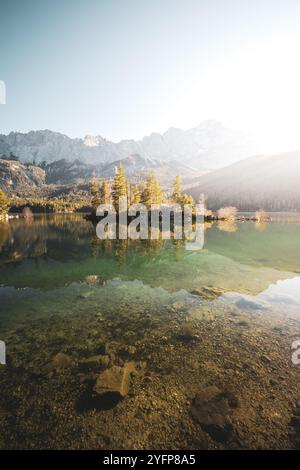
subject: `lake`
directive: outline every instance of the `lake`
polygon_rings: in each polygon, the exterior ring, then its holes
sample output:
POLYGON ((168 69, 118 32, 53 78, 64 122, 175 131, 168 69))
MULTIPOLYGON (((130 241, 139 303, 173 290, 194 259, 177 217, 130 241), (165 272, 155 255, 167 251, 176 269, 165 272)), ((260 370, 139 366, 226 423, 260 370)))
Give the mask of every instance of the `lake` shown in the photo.
POLYGON ((6 344, 6 365, 0 365, 0 421, 1 425, 0 448, 187 449, 300 448, 300 367, 293 357, 292 343, 300 337, 300 217, 277 218, 270 223, 238 222, 205 223, 205 241, 203 250, 189 251, 182 240, 98 240, 94 225, 79 214, 58 214, 15 219, 0 225, 0 339, 6 344), (112 388, 112 374, 129 378, 126 391, 101 392, 112 388))

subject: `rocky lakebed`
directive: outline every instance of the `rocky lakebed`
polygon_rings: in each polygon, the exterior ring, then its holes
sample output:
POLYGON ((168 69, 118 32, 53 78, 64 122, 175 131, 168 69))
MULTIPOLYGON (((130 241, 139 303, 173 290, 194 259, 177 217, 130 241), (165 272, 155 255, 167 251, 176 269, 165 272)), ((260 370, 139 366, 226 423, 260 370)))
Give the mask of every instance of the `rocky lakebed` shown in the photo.
MULTIPOLYGON (((1 448, 115 449, 237 449, 296 448, 300 446, 300 367, 291 362, 291 343, 300 333, 300 321, 297 317, 297 309, 290 308, 288 314, 283 315, 281 308, 270 311, 267 303, 245 295, 223 296, 208 287, 200 292, 168 294, 157 288, 156 295, 144 295, 148 288, 140 283, 126 283, 116 280, 99 288, 97 277, 90 276, 85 282, 71 286, 64 292, 65 300, 71 307, 66 311, 62 306, 56 314, 43 316, 39 306, 39 317, 32 318, 30 295, 22 300, 22 315, 15 330, 9 321, 1 322, 2 336, 8 346, 7 365, 0 368, 0 394, 1 448), (113 295, 114 305, 108 302, 113 295)), ((56 292, 57 306, 61 305, 59 292, 56 292)))

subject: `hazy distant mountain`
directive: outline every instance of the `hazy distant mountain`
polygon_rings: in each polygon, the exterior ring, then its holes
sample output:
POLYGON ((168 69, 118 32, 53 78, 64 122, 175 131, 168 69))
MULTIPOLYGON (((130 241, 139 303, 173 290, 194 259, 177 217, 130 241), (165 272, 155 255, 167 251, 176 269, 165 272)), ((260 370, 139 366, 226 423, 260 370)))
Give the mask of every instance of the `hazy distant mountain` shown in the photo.
POLYGON ((185 131, 177 128, 170 128, 164 134, 154 133, 138 141, 132 140, 125 140, 115 143, 98 136, 87 136, 83 139, 73 139, 59 133, 47 130, 33 131, 26 134, 13 132, 6 136, 0 134, 0 155, 7 155, 11 153, 19 157, 22 162, 39 163, 45 162, 47 164, 59 160, 79 161, 89 164, 101 164, 110 163, 137 155, 145 159, 156 160, 162 162, 179 161, 200 171, 205 171, 222 167, 246 157, 258 151, 257 145, 246 135, 240 132, 231 130, 214 120, 202 121, 199 126, 185 131))
POLYGON ((178 173, 187 178, 194 177, 200 173, 176 161, 164 162, 148 158, 144 158, 137 154, 120 160, 116 160, 111 163, 98 164, 88 164, 78 160, 73 161, 62 159, 42 166, 46 170, 46 183, 63 184, 77 182, 90 179, 94 175, 100 178, 110 178, 114 176, 116 166, 121 163, 124 167, 127 177, 131 180, 139 180, 150 173, 158 177, 162 183, 166 182, 170 184, 178 173))
POLYGON ((191 166, 203 171, 207 171, 225 166, 254 154, 259 151, 258 145, 248 136, 244 133, 226 128, 222 124, 215 120, 206 120, 196 127, 184 131, 176 128, 170 128, 162 135, 156 134, 146 137, 142 140, 143 146, 154 158, 171 159, 182 161, 191 166))
POLYGON ((300 210, 300 151, 272 155, 252 157, 202 176, 196 179, 197 183, 189 191, 194 197, 198 198, 200 193, 204 193, 208 199, 208 206, 213 210, 225 205, 233 205, 237 207, 241 210, 255 210, 262 207, 268 210, 279 211, 300 210))
POLYGON ((177 161, 168 161, 164 162, 159 160, 141 157, 138 153, 124 159, 113 162, 110 164, 104 165, 100 170, 101 177, 108 178, 114 175, 116 166, 121 163, 124 167, 127 177, 132 180, 137 180, 145 179, 147 175, 152 174, 159 179, 161 183, 170 186, 173 182, 176 175, 180 175, 184 178, 189 178, 198 173, 193 169, 177 161))

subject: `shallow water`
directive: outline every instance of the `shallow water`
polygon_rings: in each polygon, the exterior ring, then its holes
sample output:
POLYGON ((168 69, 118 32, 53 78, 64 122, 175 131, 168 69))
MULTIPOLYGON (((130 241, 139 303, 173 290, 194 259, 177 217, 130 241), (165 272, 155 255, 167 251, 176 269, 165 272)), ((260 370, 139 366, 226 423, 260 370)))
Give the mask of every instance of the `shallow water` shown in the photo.
POLYGON ((278 219, 268 224, 242 223, 218 223, 206 225, 204 250, 187 251, 183 241, 101 241, 96 238, 94 226, 80 215, 53 215, 11 220, 0 227, 0 339, 6 342, 7 365, 0 365, 0 419, 3 432, 0 437, 0 448, 189 448, 299 448, 300 426, 300 399, 298 388, 300 365, 292 364, 291 343, 300 336, 300 249, 300 223, 296 217, 289 222, 278 219), (135 365, 131 375, 129 393, 121 400, 98 400, 93 389, 97 376, 115 366, 126 369, 128 363, 135 365))

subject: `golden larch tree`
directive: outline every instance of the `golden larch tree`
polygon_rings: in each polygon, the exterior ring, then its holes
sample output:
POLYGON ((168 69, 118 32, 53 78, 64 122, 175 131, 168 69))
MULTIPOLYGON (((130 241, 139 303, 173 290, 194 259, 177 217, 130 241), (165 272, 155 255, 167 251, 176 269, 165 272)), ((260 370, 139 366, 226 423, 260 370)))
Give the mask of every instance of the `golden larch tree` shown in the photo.
POLYGON ((122 196, 127 196, 127 188, 126 177, 124 168, 122 164, 121 164, 116 167, 116 169, 115 176, 113 181, 112 192, 112 197, 113 203, 116 209, 117 210, 118 210, 119 204, 119 198, 122 196))
POLYGON ((107 181, 104 179, 102 182, 100 192, 100 204, 109 204, 111 200, 110 189, 107 181))

